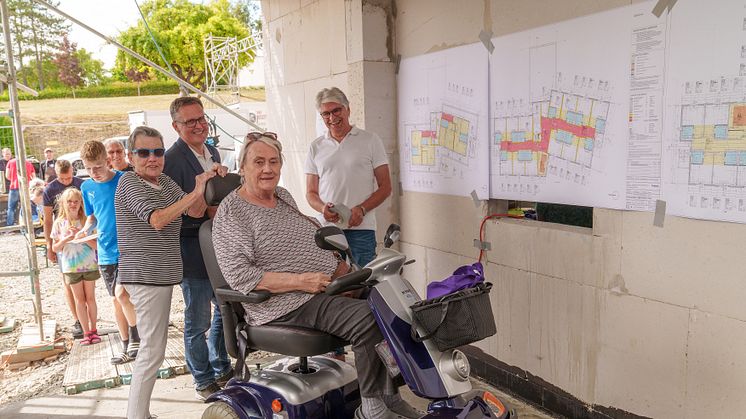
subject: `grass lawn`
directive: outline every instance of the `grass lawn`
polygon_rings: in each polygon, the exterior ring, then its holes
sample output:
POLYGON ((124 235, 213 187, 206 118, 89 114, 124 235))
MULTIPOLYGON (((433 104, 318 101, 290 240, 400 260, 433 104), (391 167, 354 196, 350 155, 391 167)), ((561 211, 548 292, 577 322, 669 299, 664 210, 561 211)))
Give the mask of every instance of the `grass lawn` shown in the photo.
MULTIPOLYGON (((166 95, 118 97, 94 98, 30 100, 20 102, 21 118, 28 117, 36 121, 59 120, 60 117, 86 115, 92 116, 99 115, 121 115, 126 121, 126 113, 130 111, 145 110, 168 110, 170 103, 179 95, 166 95)), ((265 101, 265 89, 242 88, 241 93, 241 101, 265 101)), ((7 110, 11 107, 9 102, 0 102, 0 110, 7 110)))

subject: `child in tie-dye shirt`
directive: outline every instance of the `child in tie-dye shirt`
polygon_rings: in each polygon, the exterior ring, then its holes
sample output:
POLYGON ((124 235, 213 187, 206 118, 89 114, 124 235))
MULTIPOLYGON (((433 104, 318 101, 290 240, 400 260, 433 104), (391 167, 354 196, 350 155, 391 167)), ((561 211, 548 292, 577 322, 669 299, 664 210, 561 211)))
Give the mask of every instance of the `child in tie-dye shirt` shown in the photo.
POLYGON ((95 297, 95 282, 100 276, 96 256, 96 239, 90 240, 83 243, 71 243, 85 222, 82 195, 77 188, 68 188, 59 197, 57 202, 58 210, 58 216, 54 222, 50 236, 53 240, 52 250, 58 254, 58 260, 66 282, 71 286, 76 306, 76 311, 84 332, 84 337, 80 342, 81 346, 102 342, 97 333, 96 323, 97 319, 97 307, 95 297))

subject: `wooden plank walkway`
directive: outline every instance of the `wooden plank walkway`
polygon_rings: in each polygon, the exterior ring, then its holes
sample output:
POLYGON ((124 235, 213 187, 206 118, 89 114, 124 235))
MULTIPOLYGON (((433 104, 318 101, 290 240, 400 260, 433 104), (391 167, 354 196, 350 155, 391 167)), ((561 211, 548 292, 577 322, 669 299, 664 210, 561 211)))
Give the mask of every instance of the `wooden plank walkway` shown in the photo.
MULTIPOLYGON (((82 391, 105 387, 109 388, 123 384, 130 384, 134 362, 115 366, 110 363, 111 357, 121 352, 123 345, 119 334, 115 332, 102 337, 101 343, 81 347, 79 339, 74 342, 69 358, 63 381, 63 386, 67 394, 75 394, 82 391)), ((168 378, 175 375, 188 373, 184 354, 183 333, 175 327, 170 327, 166 351, 166 357, 157 374, 158 378, 168 378)))

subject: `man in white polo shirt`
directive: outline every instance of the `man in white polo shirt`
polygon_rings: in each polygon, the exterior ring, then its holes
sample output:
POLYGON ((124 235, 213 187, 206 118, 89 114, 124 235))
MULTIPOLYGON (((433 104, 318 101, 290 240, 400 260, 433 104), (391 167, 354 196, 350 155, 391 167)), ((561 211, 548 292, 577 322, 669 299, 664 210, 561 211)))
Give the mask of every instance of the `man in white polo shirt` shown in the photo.
POLYGON ((349 123, 350 112, 349 101, 340 89, 334 87, 322 89, 316 96, 316 107, 329 131, 314 140, 311 145, 305 166, 307 185, 306 198, 311 207, 319 212, 318 220, 326 225, 341 222, 355 260, 360 266, 364 266, 375 257, 376 239, 375 235, 376 223, 374 210, 391 194, 391 182, 387 158, 381 139, 375 134, 355 127, 349 123), (351 210, 349 214, 339 211, 349 218, 340 220, 340 215, 334 209, 341 204, 351 210))

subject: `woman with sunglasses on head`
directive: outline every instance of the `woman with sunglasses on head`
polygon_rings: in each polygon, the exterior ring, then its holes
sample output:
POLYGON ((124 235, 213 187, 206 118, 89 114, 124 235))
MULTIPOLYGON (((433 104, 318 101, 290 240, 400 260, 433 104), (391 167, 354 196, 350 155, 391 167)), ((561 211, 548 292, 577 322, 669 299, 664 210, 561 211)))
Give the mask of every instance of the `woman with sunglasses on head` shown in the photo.
POLYGON ((217 166, 196 176, 194 190, 187 195, 176 183, 163 173, 165 151, 162 136, 156 129, 140 126, 131 133, 128 143, 134 166, 134 172, 127 172, 122 175, 115 193, 115 207, 119 252, 119 281, 129 294, 136 311, 141 345, 135 361, 128 402, 127 417, 131 419, 150 418, 149 405, 157 371, 164 359, 173 286, 179 284, 182 278, 179 239, 182 213, 201 218, 207 206, 203 196, 206 181, 218 174, 224 176, 226 172, 217 166))
POLYGON ((227 283, 235 290, 246 293, 256 290, 268 290, 274 295, 260 304, 243 304, 246 311, 246 321, 251 325, 294 326, 320 330, 349 341, 354 352, 362 401, 362 405, 355 416, 360 418, 419 417, 418 413, 401 399, 374 347, 383 339, 366 301, 342 296, 330 296, 323 292, 334 276, 348 272, 349 267, 332 253, 315 246, 314 235, 319 223, 298 211, 295 200, 286 189, 278 186, 282 165, 282 147, 275 134, 254 132, 247 135, 238 159, 239 171, 243 178, 242 186, 228 195, 219 206, 213 225, 213 239, 217 260, 227 283))

